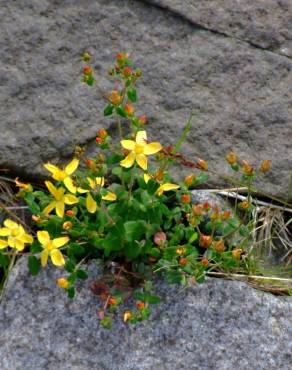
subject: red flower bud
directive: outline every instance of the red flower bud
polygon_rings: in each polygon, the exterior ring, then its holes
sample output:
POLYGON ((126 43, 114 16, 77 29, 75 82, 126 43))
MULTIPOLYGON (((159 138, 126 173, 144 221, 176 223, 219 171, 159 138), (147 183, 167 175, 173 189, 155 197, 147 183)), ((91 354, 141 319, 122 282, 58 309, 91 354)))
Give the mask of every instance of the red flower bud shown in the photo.
POLYGON ((134 113, 134 108, 132 104, 128 103, 127 103, 124 108, 125 111, 128 116, 132 116, 134 113))
POLYGON ((141 115, 143 116, 140 116, 138 120, 139 122, 139 124, 144 125, 147 123, 147 119, 146 115, 141 115))
POLYGON ((190 203, 191 199, 189 194, 183 194, 181 198, 182 203, 190 203))
POLYGON ((74 212, 72 210, 68 210, 67 209, 66 214, 68 217, 73 217, 74 216, 74 212))
POLYGON ((98 132, 98 136, 103 139, 107 137, 107 135, 108 135, 106 130, 104 129, 99 129, 98 132))
POLYGON ((137 301, 139 302, 136 302, 136 306, 138 310, 141 310, 145 308, 145 303, 141 301, 137 301))
POLYGON ((188 262, 186 258, 180 258, 179 260, 179 264, 182 266, 185 266, 188 262))
POLYGON ((126 66, 124 69, 123 73, 125 77, 127 77, 131 76, 132 72, 132 69, 130 67, 126 66))
POLYGON ((103 139, 99 137, 95 137, 97 138, 95 140, 97 144, 102 144, 103 143, 103 139))
POLYGON ((203 266, 208 267, 209 263, 208 259, 206 258, 202 258, 201 263, 203 266))
POLYGON ((212 237, 210 236, 201 234, 200 236, 199 245, 200 247, 207 248, 212 244, 212 237))
POLYGON ((92 72, 92 68, 88 66, 85 66, 83 69, 83 73, 86 75, 90 75, 92 72))

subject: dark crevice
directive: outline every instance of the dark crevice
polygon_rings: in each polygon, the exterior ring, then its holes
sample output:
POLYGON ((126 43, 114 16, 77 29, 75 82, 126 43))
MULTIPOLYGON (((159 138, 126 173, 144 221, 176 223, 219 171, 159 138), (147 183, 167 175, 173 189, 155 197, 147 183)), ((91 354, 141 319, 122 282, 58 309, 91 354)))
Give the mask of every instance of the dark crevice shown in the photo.
POLYGON ((165 10, 171 15, 177 17, 177 18, 187 22, 191 25, 196 29, 206 31, 221 36, 233 39, 238 41, 243 42, 257 49, 269 52, 279 56, 287 58, 292 60, 292 58, 287 55, 275 52, 275 51, 269 48, 266 48, 245 38, 240 38, 212 28, 209 28, 196 22, 192 19, 183 13, 167 5, 158 4, 152 0, 138 0, 138 1, 149 4, 150 6, 165 10))

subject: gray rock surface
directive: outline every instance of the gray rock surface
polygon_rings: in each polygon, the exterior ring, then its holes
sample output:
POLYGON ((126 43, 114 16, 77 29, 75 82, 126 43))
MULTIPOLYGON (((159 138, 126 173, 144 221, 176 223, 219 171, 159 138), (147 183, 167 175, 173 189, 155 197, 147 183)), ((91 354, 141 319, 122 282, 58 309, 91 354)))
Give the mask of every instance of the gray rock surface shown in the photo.
POLYGON ((65 295, 55 284, 55 280, 63 274, 59 270, 46 267, 37 278, 29 277, 26 266, 26 260, 21 260, 12 272, 3 301, 0 306, 0 370, 131 370, 163 369, 168 370, 290 370, 292 360, 292 349, 291 298, 280 298, 255 290, 243 283, 208 278, 206 283, 199 286, 195 286, 178 294, 178 287, 161 284, 157 292, 163 297, 162 303, 154 308, 151 320, 135 327, 123 324, 117 316, 112 332, 99 327, 97 316, 98 299, 89 291, 88 284, 97 274, 92 265, 89 280, 81 290, 74 301, 69 301, 65 295))
MULTIPOLYGON (((93 56, 99 83, 109 91, 113 85, 106 73, 117 51, 127 50, 144 72, 139 91, 141 101, 136 108, 149 117, 148 130, 152 139, 160 139, 165 145, 175 142, 191 111, 196 111, 193 128, 183 148, 190 159, 201 157, 209 161, 212 170, 221 174, 230 174, 223 157, 231 149, 253 163, 269 158, 273 160, 271 173, 257 182, 261 190, 286 197, 292 165, 291 145, 292 129, 291 58, 252 46, 257 42, 248 37, 238 35, 239 30, 248 34, 248 28, 241 26, 244 18, 234 5, 224 16, 231 22, 230 37, 202 28, 178 15, 188 13, 190 17, 196 16, 212 25, 211 30, 216 30, 220 17, 208 17, 212 9, 217 9, 222 16, 224 8, 205 1, 192 12, 192 1, 184 1, 178 10, 178 1, 159 1, 158 5, 170 7, 170 11, 142 1, 119 0, 77 1, 17 0, 12 2, 2 1, 0 12, 1 21, 0 48, 0 112, 1 116, 0 155, 0 168, 11 168, 11 176, 16 175, 36 176, 44 173, 42 162, 65 160, 72 156, 75 144, 87 145, 89 149, 93 148, 96 130, 101 127, 113 129, 109 119, 102 117, 104 104, 98 91, 80 83, 81 69, 80 55, 88 49, 93 56)), ((258 16, 258 24, 265 30, 259 40, 271 40, 266 34, 271 26, 272 34, 285 33, 288 14, 283 11, 285 2, 279 2, 272 7, 270 0, 266 10, 268 17, 258 16)), ((262 2, 247 1, 248 14, 261 7, 262 2)), ((215 177, 212 183, 217 185, 223 182, 215 177)), ((244 10, 243 2, 234 2, 244 10)), ((265 11, 254 11, 255 16, 265 11)))
POLYGON ((232 37, 248 41, 252 44, 261 48, 270 50, 287 56, 292 57, 292 2, 289 0, 282 0, 278 1, 272 0, 247 0, 243 1, 225 0, 183 0, 146 0, 148 2, 177 13, 188 20, 195 25, 232 37))

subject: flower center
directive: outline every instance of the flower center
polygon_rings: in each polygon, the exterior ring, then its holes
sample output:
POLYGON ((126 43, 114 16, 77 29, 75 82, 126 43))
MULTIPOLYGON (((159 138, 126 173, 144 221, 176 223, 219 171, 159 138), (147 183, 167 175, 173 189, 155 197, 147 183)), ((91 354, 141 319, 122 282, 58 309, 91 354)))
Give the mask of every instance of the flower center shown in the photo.
POLYGON ((141 144, 137 144, 136 143, 135 148, 134 150, 136 154, 139 154, 143 153, 144 149, 144 146, 140 145, 141 144))

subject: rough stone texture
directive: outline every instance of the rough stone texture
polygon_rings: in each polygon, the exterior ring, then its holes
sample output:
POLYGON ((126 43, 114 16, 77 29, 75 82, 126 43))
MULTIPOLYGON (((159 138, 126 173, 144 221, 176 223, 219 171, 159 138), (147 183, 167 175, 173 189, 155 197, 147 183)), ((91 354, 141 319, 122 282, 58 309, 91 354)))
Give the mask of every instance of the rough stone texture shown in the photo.
MULTIPOLYGON (((0 12, 1 21, 0 54, 0 112, 1 116, 0 155, 0 168, 11 168, 11 175, 33 175, 44 174, 42 167, 44 161, 66 159, 72 155, 74 146, 79 143, 93 147, 96 130, 102 126, 108 128, 110 120, 104 118, 102 114, 104 103, 96 89, 92 89, 80 83, 81 68, 80 55, 88 49, 93 55, 99 83, 108 90, 113 86, 105 73, 118 50, 127 50, 144 72, 139 92, 142 104, 136 107, 149 116, 149 132, 152 139, 159 139, 165 144, 174 143, 188 116, 190 111, 196 111, 193 128, 183 148, 191 160, 199 156, 209 160, 211 169, 226 174, 228 170, 223 158, 226 152, 233 149, 241 156, 253 162, 268 158, 273 160, 272 170, 265 180, 259 179, 258 184, 261 190, 286 197, 292 164, 291 148, 292 134, 291 111, 292 61, 288 57, 254 47, 250 43, 237 39, 236 29, 241 29, 242 13, 230 10, 230 22, 240 24, 232 29, 236 37, 228 37, 199 27, 174 13, 189 12, 191 1, 185 1, 178 11, 175 6, 178 2, 159 2, 171 6, 172 12, 141 1, 120 0, 78 1, 15 0, 2 2, 0 12)), ((280 32, 288 16, 275 6, 266 8, 269 16, 263 26, 270 25, 270 17, 278 19, 270 26, 280 32)), ((201 16, 204 20, 204 6, 200 5, 201 16)), ((255 11, 261 5, 259 0, 254 6, 255 11)), ((263 40, 268 39, 264 33, 263 40)), ((218 184, 216 177, 213 183, 218 184)))
POLYGON ((233 37, 245 40, 258 47, 270 50, 277 53, 292 57, 292 2, 289 0, 281 0, 277 1, 273 0, 246 0, 242 1, 226 0, 183 0, 147 0, 148 2, 170 10, 180 15, 196 25, 201 26, 207 29, 233 37))
MULTIPOLYGON (((15 268, 10 277, 5 296, 0 308, 0 366, 1 370, 123 370, 147 370, 152 369, 185 370, 289 370, 291 365, 292 335, 291 313, 292 303, 291 298, 282 299, 253 289, 242 283, 209 278, 205 284, 193 287, 178 295, 178 287, 161 284, 157 292, 163 296, 163 303, 155 307, 151 320, 134 327, 123 324, 117 317, 111 333, 100 327, 97 318, 97 299, 86 286, 80 291, 75 300, 70 301, 54 282, 61 274, 57 269, 47 268, 36 278, 30 277, 27 272, 26 261, 22 260, 15 268)), ((97 273, 91 271, 89 282, 97 273)))

